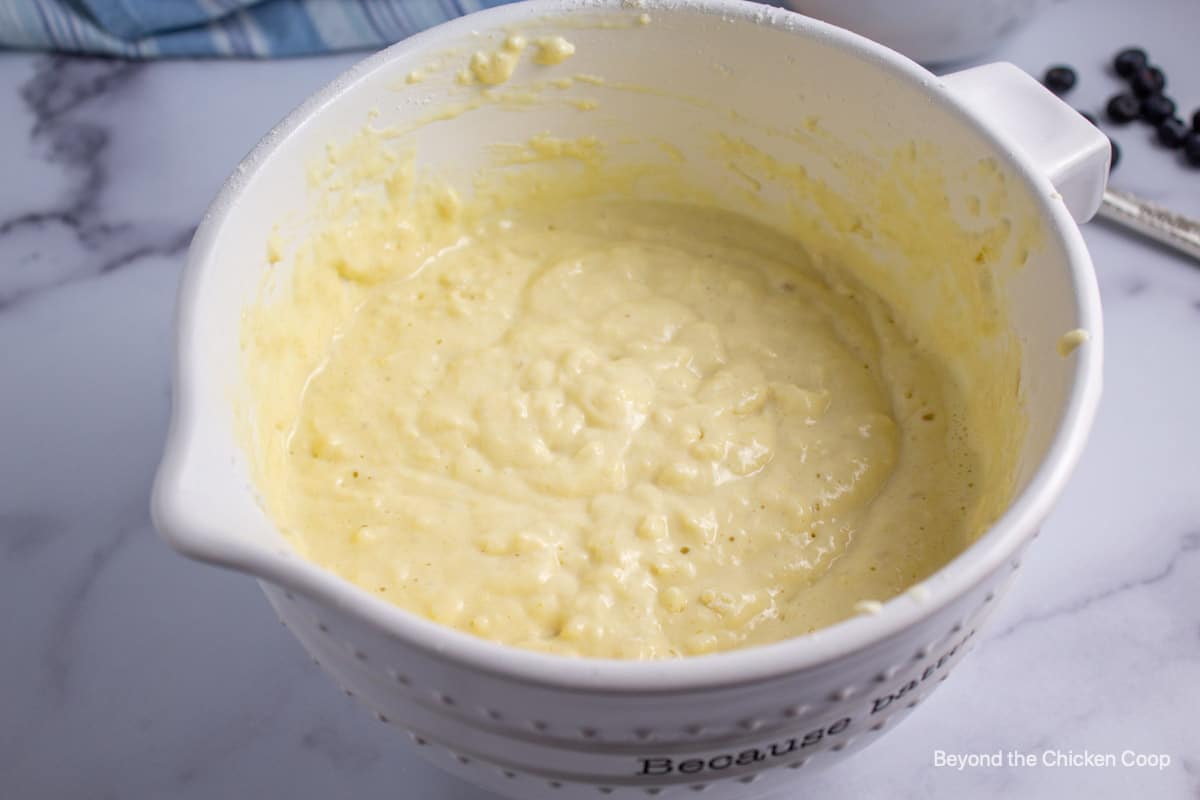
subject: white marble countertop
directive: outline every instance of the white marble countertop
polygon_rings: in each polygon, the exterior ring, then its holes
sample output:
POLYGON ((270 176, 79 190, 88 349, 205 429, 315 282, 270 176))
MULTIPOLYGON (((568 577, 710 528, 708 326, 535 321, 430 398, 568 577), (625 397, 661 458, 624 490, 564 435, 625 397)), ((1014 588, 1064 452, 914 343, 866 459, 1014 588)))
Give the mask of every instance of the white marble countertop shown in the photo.
MULTIPOLYGON (((185 249, 205 205, 245 151, 284 113, 359 57, 347 56, 273 63, 129 63, 12 54, 0 56, 0 426, 0 795, 8 798, 410 798, 484 800, 486 794, 426 767, 400 733, 375 722, 322 675, 277 621, 252 580, 187 561, 171 552, 151 528, 146 505, 169 411, 168 355, 173 299, 185 249)), ((976 652, 900 729, 844 764, 813 776, 813 797, 1197 797, 1200 783, 1200 266, 1093 222, 1084 231, 1099 273, 1107 324, 1106 393, 1090 446, 1066 493, 976 652), (950 752, 1131 751, 1171 755, 1167 769, 1060 767, 947 769, 933 766, 938 749, 950 752)), ((1104 66, 1119 46, 1140 42, 1167 69, 1173 93, 1187 111, 1200 106, 1200 60, 1193 42, 1200 20, 1196 0, 1058 2, 997 54, 1038 74, 1053 61, 1075 64, 1082 80, 1070 100, 1095 112, 1118 86, 1104 66)), ((1200 175, 1152 144, 1149 129, 1139 125, 1115 131, 1124 154, 1112 184, 1200 217, 1200 175)))

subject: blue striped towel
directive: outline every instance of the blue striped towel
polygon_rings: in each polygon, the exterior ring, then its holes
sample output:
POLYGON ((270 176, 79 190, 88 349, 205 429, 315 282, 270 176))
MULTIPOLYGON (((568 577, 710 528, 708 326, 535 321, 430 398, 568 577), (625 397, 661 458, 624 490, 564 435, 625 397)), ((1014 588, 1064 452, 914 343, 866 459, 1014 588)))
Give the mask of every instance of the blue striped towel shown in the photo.
POLYGON ((180 57, 283 57, 355 49, 376 49, 457 16, 512 0, 0 0, 0 48, 41 49, 141 58, 180 57))

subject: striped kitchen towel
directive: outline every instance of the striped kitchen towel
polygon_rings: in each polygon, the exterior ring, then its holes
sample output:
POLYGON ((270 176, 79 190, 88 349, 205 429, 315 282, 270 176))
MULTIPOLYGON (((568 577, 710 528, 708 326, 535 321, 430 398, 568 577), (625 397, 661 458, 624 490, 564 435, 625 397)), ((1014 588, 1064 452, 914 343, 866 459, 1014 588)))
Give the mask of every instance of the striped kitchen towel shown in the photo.
POLYGON ((141 58, 182 57, 239 57, 262 58, 294 56, 354 49, 376 49, 457 16, 512 0, 0 0, 0 48, 40 49, 141 58))

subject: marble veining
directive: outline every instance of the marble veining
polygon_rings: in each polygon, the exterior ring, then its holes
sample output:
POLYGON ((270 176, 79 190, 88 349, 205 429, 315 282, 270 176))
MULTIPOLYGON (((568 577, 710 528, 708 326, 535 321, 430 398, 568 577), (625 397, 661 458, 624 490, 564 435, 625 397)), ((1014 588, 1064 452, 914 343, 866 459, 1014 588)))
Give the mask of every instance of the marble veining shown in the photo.
POLYGON ((106 155, 111 134, 109 126, 75 118, 71 112, 85 105, 103 104, 112 94, 128 90, 147 65, 106 59, 46 56, 35 59, 35 75, 21 87, 19 95, 33 117, 29 137, 30 148, 47 164, 56 166, 69 179, 70 191, 55 205, 33 208, 0 220, 0 259, 6 263, 6 275, 0 286, 0 309, 34 293, 70 281, 113 271, 150 255, 173 256, 185 250, 195 230, 194 224, 166 228, 133 220, 115 219, 106 214, 102 196, 113 174, 106 155))
MULTIPOLYGON (((336 689, 278 623, 253 580, 183 560, 154 535, 146 507, 167 421, 171 316, 178 277, 195 224, 220 184, 254 142, 299 101, 357 60, 358 55, 275 62, 141 63, 2 53, 0 60, 0 323, 0 794, 6 798, 389 798, 490 800, 490 796, 425 765, 414 743, 336 689)), ((1107 357, 1105 395, 1092 440, 1062 500, 1022 560, 1015 584, 950 679, 891 734, 829 771, 805 768, 805 791, 816 797, 1200 797, 1200 741, 1194 718, 1200 703, 1200 468, 1196 397, 1200 397, 1200 268, 1095 222, 1085 227, 1105 303, 1107 357), (1080 751, 1170 753, 1170 768, 938 768, 933 753, 1080 751)), ((1069 100, 1095 114, 1118 85, 1103 67, 1115 49, 1142 43, 1170 75, 1171 91, 1186 111, 1200 106, 1200 73, 1186 24, 1196 0, 1158 0, 1155 15, 1118 0, 1061 0, 995 54, 1038 74, 1050 63, 1071 62, 1082 79, 1069 100)), ((1149 129, 1135 125, 1113 131, 1124 152, 1112 183, 1193 216, 1200 214, 1200 171, 1183 169, 1154 143, 1149 129)))
POLYGON ((49 622, 52 637, 43 657, 42 672, 51 702, 60 708, 66 700, 66 689, 71 670, 75 667, 71 645, 76 627, 80 622, 86 605, 95 585, 114 556, 138 529, 133 526, 120 526, 94 547, 75 575, 59 587, 62 589, 60 606, 49 622))
POLYGON ((0 545, 0 557, 7 561, 16 563, 31 558, 65 532, 65 528, 51 515, 25 511, 11 511, 0 515, 0 531, 9 532, 0 545))
POLYGON ((1191 531, 1181 536, 1175 548, 1162 566, 1142 575, 1132 577, 1098 591, 1074 598, 1068 603, 1018 618, 1007 626, 991 632, 988 637, 993 642, 1009 637, 1029 626, 1082 612, 1099 603, 1109 601, 1131 591, 1153 587, 1172 578, 1179 572, 1187 570, 1188 574, 1200 573, 1193 564, 1184 562, 1194 560, 1200 552, 1200 531, 1191 531))

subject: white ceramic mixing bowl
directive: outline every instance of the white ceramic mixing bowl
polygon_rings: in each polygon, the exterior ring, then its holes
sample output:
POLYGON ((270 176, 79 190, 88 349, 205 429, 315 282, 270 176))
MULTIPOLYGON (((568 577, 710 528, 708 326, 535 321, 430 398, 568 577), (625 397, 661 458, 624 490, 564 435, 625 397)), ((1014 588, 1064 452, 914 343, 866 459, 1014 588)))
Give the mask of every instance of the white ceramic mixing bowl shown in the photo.
POLYGON ((947 64, 986 54, 1029 22, 1047 1, 1039 0, 903 0, 782 0, 781 5, 857 32, 925 64, 947 64))
MULTIPOLYGON (((1012 66, 995 65, 940 78, 878 44, 786 11, 730 0, 631 5, 615 0, 536 0, 463 18, 402 42, 368 59, 308 101, 265 138, 227 182, 196 234, 180 293, 173 418, 152 504, 157 526, 172 545, 188 556, 256 575, 282 620, 334 679, 384 720, 406 729, 430 761, 515 798, 672 797, 747 798, 782 787, 872 741, 935 688, 973 643, 1080 455, 1098 402, 1101 378, 1100 307, 1092 267, 1076 224, 1094 213, 1107 174, 1108 144, 1100 133, 1012 66), (267 264, 264 243, 272 226, 284 217, 302 218, 309 203, 304 166, 330 142, 348 138, 376 113, 376 125, 398 125, 427 115, 459 87, 451 69, 411 84, 404 77, 441 54, 464 61, 473 49, 496 46, 508 28, 563 31, 578 47, 567 74, 589 73, 644 89, 607 94, 591 115, 563 103, 535 104, 516 113, 490 105, 414 132, 421 163, 472 164, 491 142, 520 141, 544 129, 565 135, 591 133, 614 143, 627 135, 652 136, 701 153, 701 136, 752 121, 788 130, 815 118, 846 147, 924 140, 937 144, 931 165, 989 158, 1008 179, 1008 194, 987 216, 1031 211, 1043 230, 1024 267, 1003 284, 1012 322, 1022 346, 1022 388, 1029 423, 1022 446, 1015 499, 1000 520, 952 563, 881 609, 801 638, 712 656, 653 663, 571 659, 517 650, 469 636, 402 611, 294 554, 256 500, 239 442, 232 400, 242 379, 239 345, 240 311, 255 300, 267 264), (1067 360, 1055 350, 1060 335, 1075 327, 1088 330, 1091 340, 1067 360), (704 98, 705 105, 672 103, 672 96, 704 98)), ((790 158, 788 140, 766 138, 761 143, 790 158)), ((512 82, 519 86, 536 67, 523 63, 512 82)))

